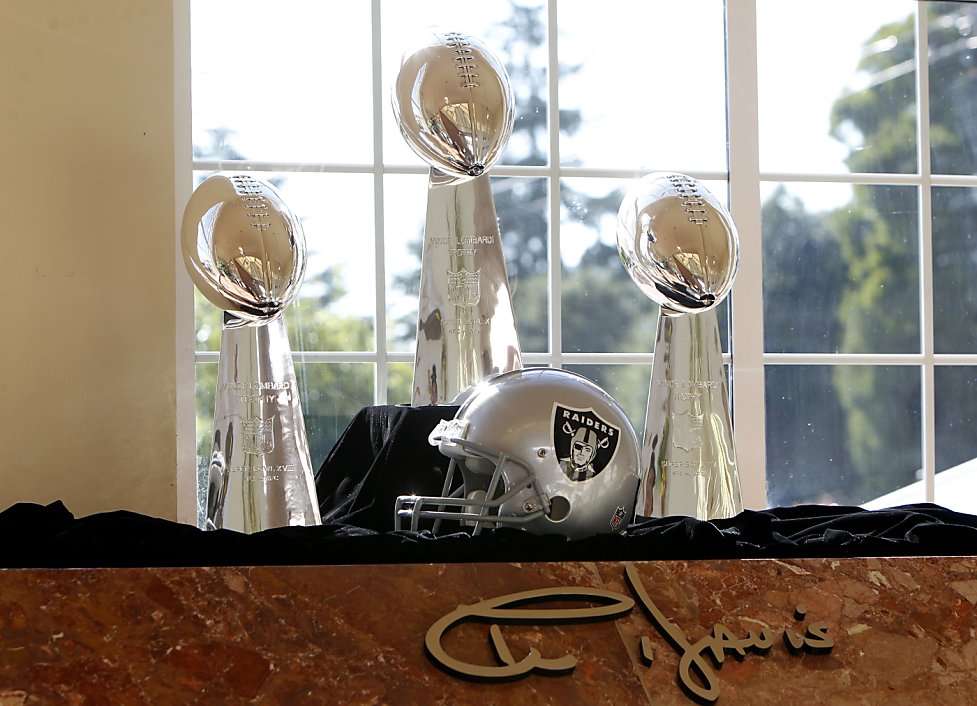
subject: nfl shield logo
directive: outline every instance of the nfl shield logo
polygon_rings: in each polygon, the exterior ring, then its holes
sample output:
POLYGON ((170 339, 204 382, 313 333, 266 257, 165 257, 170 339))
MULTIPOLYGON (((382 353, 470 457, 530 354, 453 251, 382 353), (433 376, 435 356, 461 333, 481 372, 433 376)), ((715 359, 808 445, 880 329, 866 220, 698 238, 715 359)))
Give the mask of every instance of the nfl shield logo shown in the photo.
POLYGON ((479 281, 480 271, 471 272, 464 269, 458 272, 448 271, 448 298, 450 304, 460 306, 472 306, 478 304, 480 300, 480 285, 479 281))
POLYGON ((242 437, 242 446, 245 453, 254 454, 263 454, 270 453, 274 448, 274 417, 267 419, 245 419, 241 421, 242 437))
POLYGON ((703 446, 703 414, 694 414, 690 411, 685 412, 672 412, 672 419, 673 430, 672 437, 672 444, 676 447, 688 451, 703 446))
POLYGON ((623 506, 618 506, 615 511, 610 521, 610 526, 612 530, 616 531, 620 529, 624 522, 627 516, 627 512, 623 506))

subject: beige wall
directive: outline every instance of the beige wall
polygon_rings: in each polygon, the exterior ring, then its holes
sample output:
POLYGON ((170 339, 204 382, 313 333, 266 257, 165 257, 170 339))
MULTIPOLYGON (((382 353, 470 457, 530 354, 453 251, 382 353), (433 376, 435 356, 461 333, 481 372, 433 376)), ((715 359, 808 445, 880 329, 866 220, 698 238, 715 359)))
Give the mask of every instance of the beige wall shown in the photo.
POLYGON ((186 296, 177 283, 175 237, 179 185, 174 144, 183 139, 174 100, 174 20, 174 4, 167 0, 13 0, 0 4, 0 153, 2 176, 0 350, 0 509, 19 501, 46 503, 60 498, 76 516, 121 508, 158 516, 176 518, 177 295, 186 296))

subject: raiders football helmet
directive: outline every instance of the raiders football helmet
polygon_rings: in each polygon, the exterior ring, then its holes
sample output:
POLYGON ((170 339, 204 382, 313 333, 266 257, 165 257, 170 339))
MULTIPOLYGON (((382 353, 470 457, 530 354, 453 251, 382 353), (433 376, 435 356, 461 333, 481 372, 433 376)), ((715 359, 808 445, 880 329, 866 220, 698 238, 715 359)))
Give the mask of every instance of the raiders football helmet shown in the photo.
POLYGON ((572 540, 603 533, 622 533, 632 520, 639 483, 640 453, 636 435, 623 410, 611 396, 589 379, 567 370, 551 368, 526 368, 497 375, 477 385, 452 419, 441 422, 430 435, 429 442, 451 459, 441 497, 400 496, 395 505, 395 528, 421 530, 420 519, 433 519, 436 533, 442 520, 457 520, 478 534, 483 527, 515 526, 536 534, 561 534, 572 540), (458 467, 462 476, 462 487, 449 496, 458 467))

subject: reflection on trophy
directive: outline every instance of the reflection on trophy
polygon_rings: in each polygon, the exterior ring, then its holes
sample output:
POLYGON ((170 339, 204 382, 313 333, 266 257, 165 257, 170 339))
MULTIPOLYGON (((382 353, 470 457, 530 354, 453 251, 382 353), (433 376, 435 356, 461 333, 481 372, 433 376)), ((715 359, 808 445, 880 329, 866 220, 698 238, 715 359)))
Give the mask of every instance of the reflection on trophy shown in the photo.
POLYGON ((656 172, 641 179, 621 204, 617 232, 619 253, 627 271, 640 290, 661 306, 643 439, 642 461, 644 477, 635 514, 646 516, 686 515, 702 519, 729 517, 743 511, 718 325, 715 309, 731 288, 738 263, 739 239, 729 212, 703 185, 686 175, 656 172))
POLYGON ((405 53, 391 96, 396 119, 407 144, 431 166, 422 259, 412 400, 414 406, 449 402, 474 384, 491 375, 521 367, 521 357, 494 203, 486 171, 498 160, 511 132, 515 112, 505 66, 477 39, 454 31, 426 30, 419 46, 405 53))
POLYGON ((213 443, 206 500, 206 529, 229 529, 249 533, 280 526, 321 524, 305 427, 283 313, 297 293, 303 279, 306 262, 305 238, 300 224, 271 185, 246 174, 222 173, 209 177, 195 190, 186 207, 182 225, 182 249, 188 272, 199 291, 224 312, 215 406, 213 443))

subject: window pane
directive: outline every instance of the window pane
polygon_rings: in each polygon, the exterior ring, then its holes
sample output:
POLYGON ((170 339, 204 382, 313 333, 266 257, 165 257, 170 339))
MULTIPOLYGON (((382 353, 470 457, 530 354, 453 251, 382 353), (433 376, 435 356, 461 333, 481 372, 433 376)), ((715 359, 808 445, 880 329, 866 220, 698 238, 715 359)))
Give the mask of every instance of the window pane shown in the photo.
POLYGON ((977 279, 974 275, 977 271, 977 189, 962 187, 932 188, 934 333, 936 353, 977 353, 977 279))
POLYGON ((935 502, 951 509, 972 514, 977 513, 977 435, 973 432, 977 426, 977 367, 970 366, 954 367, 940 367, 935 368, 936 400, 936 457, 935 502))
POLYGON ((561 220, 560 235, 562 270, 562 328, 563 350, 575 352, 650 352, 653 345, 658 307, 634 285, 620 261, 617 249, 616 231, 617 213, 627 185, 615 179, 592 179, 573 178, 561 180, 561 220))
POLYGON ((634 428, 640 444, 643 433, 643 428, 646 411, 651 371, 651 366, 635 365, 566 365, 565 368, 591 379, 617 400, 626 413, 634 428))
POLYGON ((360 363, 301 363, 295 365, 297 381, 309 443, 313 471, 319 468, 339 437, 360 409, 373 403, 374 395, 375 365, 360 363))
POLYGON ((387 398, 388 404, 410 404, 412 397, 413 365, 410 363, 389 363, 387 367, 387 398))
POLYGON ((194 287, 195 331, 195 351, 219 351, 223 316, 222 310, 215 306, 194 287))
POLYGON ((916 171, 915 63, 914 14, 916 3, 909 0, 822 0, 816 3, 797 3, 780 0, 757 0, 760 166, 763 171, 844 173, 849 172, 883 172, 912 173, 916 171))
POLYGON ((540 178, 493 177, 492 186, 512 296, 514 315, 522 352, 547 352, 549 348, 549 197, 548 180, 540 178))
POLYGON ((215 409, 215 397, 217 381, 217 363, 195 363, 195 433, 196 437, 197 499, 198 516, 197 525, 201 527, 205 509, 208 477, 206 473, 211 459, 213 440, 213 417, 215 409))
MULTIPOLYGON (((517 3, 506 0, 484 0, 478 3, 460 3, 455 0, 427 0, 421 10, 417 4, 383 0, 381 24, 384 29, 384 39, 382 47, 383 85, 388 92, 395 80, 403 53, 410 48, 414 33, 427 26, 435 25, 472 35, 484 41, 507 67, 516 104, 516 122, 512 136, 500 161, 504 164, 545 164, 548 158, 548 140, 545 133, 547 121, 547 71, 546 16, 544 3, 538 0, 523 0, 517 3)), ((410 149, 401 136, 389 105, 385 103, 383 107, 384 161, 389 164, 418 164, 422 161, 410 149)))
POLYGON ((197 158, 271 161, 371 163, 373 155, 370 4, 350 3, 343 6, 341 22, 332 3, 314 3, 291 0, 276 1, 273 12, 262 0, 210 0, 192 3, 192 99, 194 151, 197 158))
POLYGON ((357 174, 290 173, 275 177, 283 200, 302 221, 308 249, 308 264, 303 284, 296 302, 285 311, 294 351, 370 351, 375 349, 374 336, 376 291, 374 283, 376 276, 373 224, 373 184, 371 175, 357 174))
POLYGON ((796 183, 767 185, 762 212, 764 324, 765 350, 771 352, 907 353, 920 351, 918 267, 918 204, 916 187, 796 183))
POLYGON ((383 176, 384 194, 384 250, 386 285, 385 293, 386 331, 388 350, 414 353, 416 334, 421 256, 425 221, 428 180, 428 175, 388 175, 383 176))
MULTIPOLYGON (((920 374, 918 368, 910 366, 783 366, 765 367, 767 482, 768 505, 775 506, 811 503, 848 505, 865 503, 916 481, 921 467, 920 422, 920 374)), ((916 501, 924 500, 921 492, 916 501)))
POLYGON ((590 167, 665 168, 723 171, 727 170, 724 14, 721 0, 660 3, 603 0, 598 12, 591 3, 559 3, 559 20, 561 164, 590 167))
POLYGON ((952 174, 977 174, 977 95, 974 76, 977 69, 977 6, 971 3, 955 2, 940 2, 928 7, 928 20, 931 150, 932 168, 935 173, 952 174))

